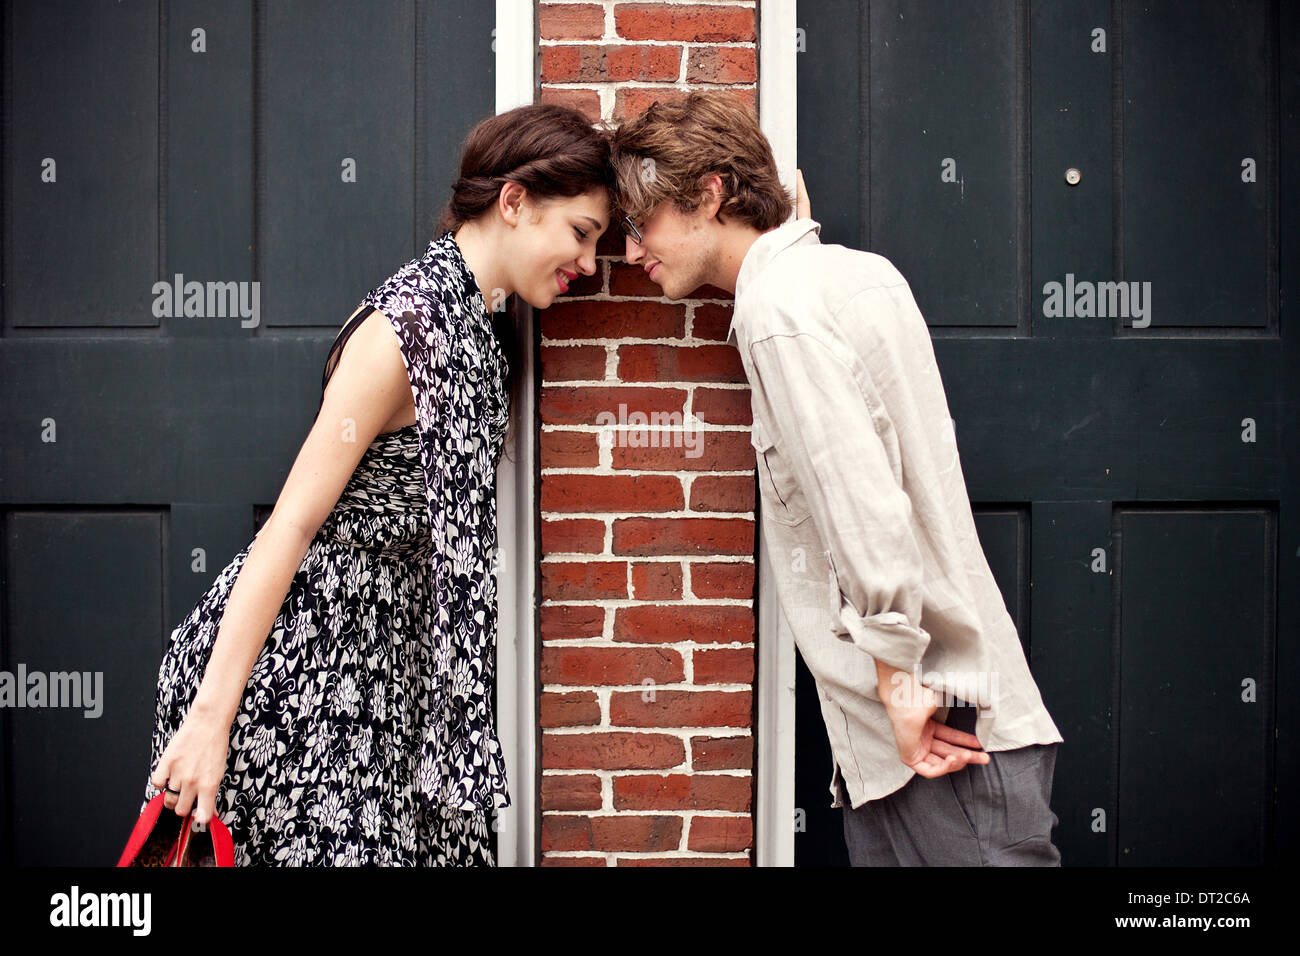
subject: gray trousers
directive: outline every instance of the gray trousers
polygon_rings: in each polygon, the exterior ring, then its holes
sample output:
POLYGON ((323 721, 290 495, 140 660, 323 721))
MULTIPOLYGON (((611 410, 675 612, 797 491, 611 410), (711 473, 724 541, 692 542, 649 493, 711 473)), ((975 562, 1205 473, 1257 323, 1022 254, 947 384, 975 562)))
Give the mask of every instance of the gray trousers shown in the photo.
MULTIPOLYGON (((1050 836, 1059 821, 1049 805, 1058 743, 991 752, 989 764, 970 764, 958 771, 935 778, 914 775, 901 789, 853 809, 840 780, 845 840, 852 866, 1060 866, 1060 855, 1050 836)), ((958 727, 961 721, 949 719, 950 724, 958 727)))

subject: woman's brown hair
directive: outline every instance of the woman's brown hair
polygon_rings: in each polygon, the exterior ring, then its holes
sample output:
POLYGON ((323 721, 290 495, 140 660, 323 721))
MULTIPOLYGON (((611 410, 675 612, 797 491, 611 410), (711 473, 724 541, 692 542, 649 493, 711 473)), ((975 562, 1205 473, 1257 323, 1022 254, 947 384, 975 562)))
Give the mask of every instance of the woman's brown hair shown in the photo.
MULTIPOLYGON (((435 239, 488 212, 496 202, 500 189, 508 181, 518 183, 538 202, 581 195, 595 188, 604 188, 612 196, 614 189, 613 170, 609 163, 609 131, 592 126, 579 110, 552 104, 524 105, 482 120, 470 131, 462 144, 459 173, 437 223, 435 239)), ((492 313, 493 330, 509 365, 506 386, 509 403, 509 422, 502 451, 512 442, 518 416, 521 349, 510 309, 492 313)), ((336 338, 326 358, 322 381, 322 397, 335 360, 356 325, 356 315, 336 338)), ((491 310, 490 292, 484 292, 485 302, 491 310)))
POLYGON ((612 162, 617 180, 615 197, 621 213, 641 222, 662 202, 671 201, 681 212, 693 212, 706 197, 705 182, 715 173, 721 178, 723 191, 719 217, 733 216, 763 232, 784 224, 794 210, 794 196, 782 185, 770 145, 752 110, 722 91, 694 91, 676 102, 656 103, 623 124, 612 134, 612 162))
MULTIPOLYGON (((469 133, 462 144, 458 175, 437 225, 435 238, 491 211, 505 182, 521 184, 533 200, 543 201, 578 196, 596 188, 605 188, 612 196, 615 186, 610 159, 609 133, 592 125, 585 115, 575 109, 555 104, 530 104, 482 119, 469 133)), ((504 443, 509 446, 516 428, 521 355, 519 333, 512 319, 512 309, 492 313, 493 328, 509 364, 507 391, 510 401, 510 423, 504 443)))

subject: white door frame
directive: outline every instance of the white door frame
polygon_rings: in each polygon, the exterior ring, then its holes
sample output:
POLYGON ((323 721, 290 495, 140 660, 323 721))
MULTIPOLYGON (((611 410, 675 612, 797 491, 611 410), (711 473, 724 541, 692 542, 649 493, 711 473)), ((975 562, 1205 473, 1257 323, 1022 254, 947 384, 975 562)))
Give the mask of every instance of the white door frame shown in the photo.
MULTIPOLYGON (((757 866, 794 866, 795 683, 796 677, 794 638, 782 613, 761 527, 756 529, 758 594, 757 677, 757 788, 755 818, 755 861, 757 866)), ((794 192, 797 149, 796 0, 758 0, 759 28, 758 102, 760 126, 771 144, 782 182, 794 192)))
MULTIPOLYGON (((537 462, 534 332, 533 309, 519 300, 515 314, 519 345, 519 386, 514 439, 501 458, 497 478, 498 517, 500 560, 498 568, 497 727, 505 761, 511 805, 497 813, 498 866, 537 866, 538 777, 537 670, 535 622, 537 550, 534 480, 537 462)), ((536 100, 534 0, 496 0, 495 63, 495 110, 498 114, 536 100)))

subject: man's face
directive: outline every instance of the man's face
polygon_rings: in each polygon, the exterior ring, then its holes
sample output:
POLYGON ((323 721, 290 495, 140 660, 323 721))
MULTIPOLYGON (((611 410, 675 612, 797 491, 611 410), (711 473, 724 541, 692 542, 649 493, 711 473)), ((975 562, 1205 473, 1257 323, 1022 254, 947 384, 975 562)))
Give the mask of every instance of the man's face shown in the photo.
POLYGON ((718 239, 717 224, 713 214, 716 203, 704 202, 693 213, 682 213, 670 202, 666 201, 659 204, 651 215, 636 225, 643 238, 639 243, 629 234, 625 240, 625 257, 629 263, 642 265, 667 298, 678 299, 688 296, 702 285, 714 281, 718 256, 718 239))

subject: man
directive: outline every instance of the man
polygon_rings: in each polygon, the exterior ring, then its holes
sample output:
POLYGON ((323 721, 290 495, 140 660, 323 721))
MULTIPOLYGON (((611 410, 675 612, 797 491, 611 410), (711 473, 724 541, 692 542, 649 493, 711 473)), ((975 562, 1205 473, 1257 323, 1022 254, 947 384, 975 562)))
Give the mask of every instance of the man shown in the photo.
POLYGON ((844 809, 845 836, 852 865, 1059 865, 1049 801, 1059 735, 1029 671, 1017 634, 978 542, 944 393, 927 327, 901 274, 882 256, 820 242, 817 221, 794 219, 768 144, 751 112, 723 94, 695 92, 675 104, 656 104, 615 131, 612 146, 629 263, 641 263, 670 300, 683 297, 707 283, 736 294, 728 342, 738 348, 750 386, 763 534, 786 618, 816 683, 833 755, 832 806, 844 809))

